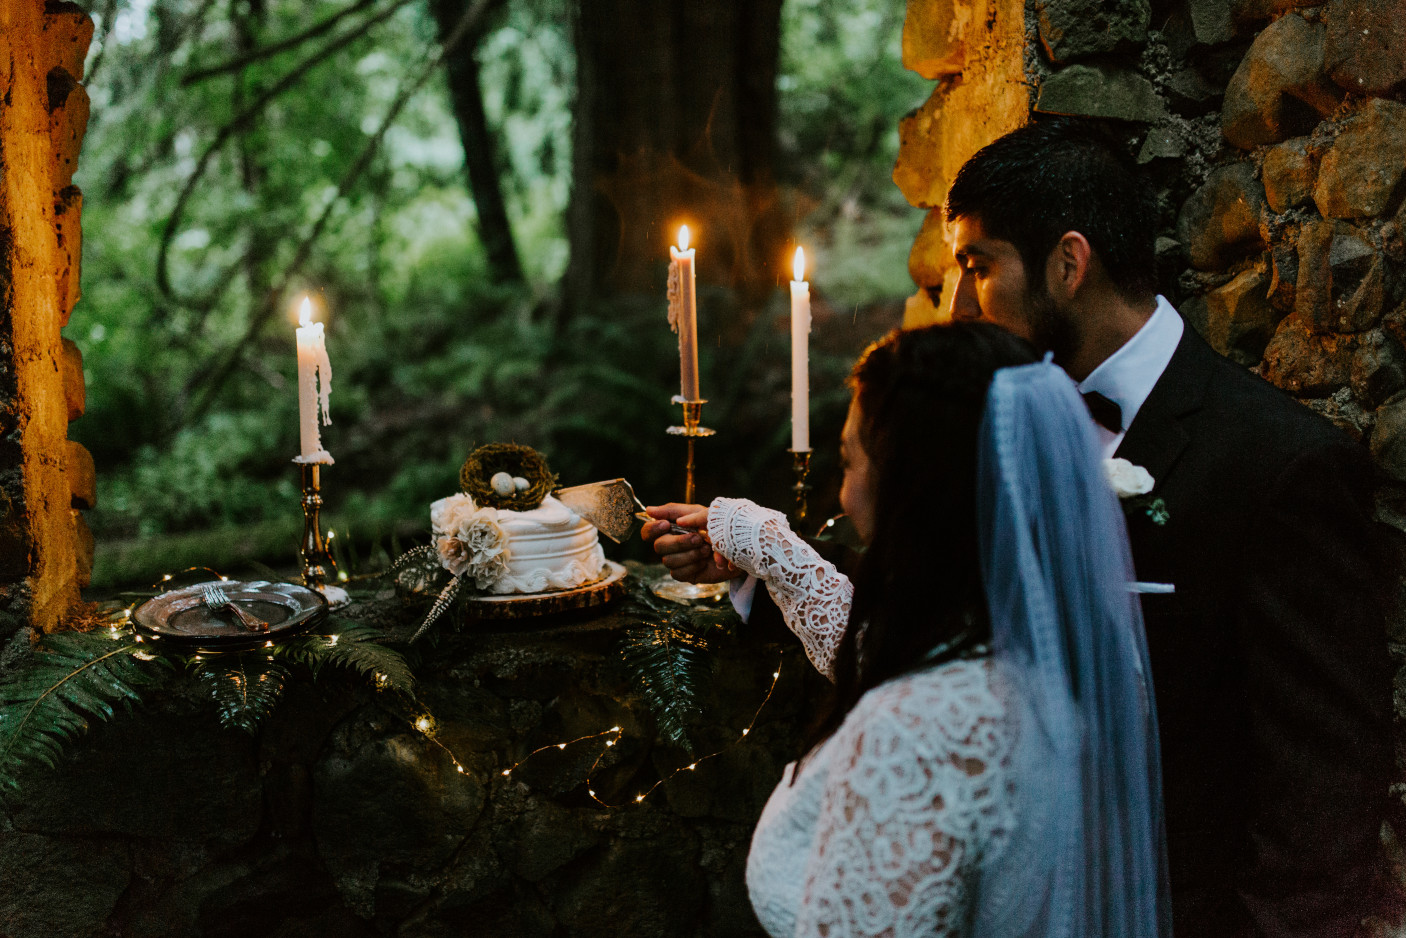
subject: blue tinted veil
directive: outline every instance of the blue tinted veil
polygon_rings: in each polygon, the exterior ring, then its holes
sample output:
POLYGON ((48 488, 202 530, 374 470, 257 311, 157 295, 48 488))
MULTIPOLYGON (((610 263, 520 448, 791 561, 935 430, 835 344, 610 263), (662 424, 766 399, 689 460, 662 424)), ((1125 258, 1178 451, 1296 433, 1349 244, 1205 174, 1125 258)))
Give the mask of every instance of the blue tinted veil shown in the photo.
POLYGON ((1045 363, 998 370, 989 390, 979 446, 980 551, 993 632, 992 651, 1000 690, 1011 706, 1016 725, 1013 772, 1017 823, 1007 847, 984 869, 974 900, 974 935, 1049 938, 1168 938, 1171 933, 1163 828, 1159 748, 1145 639, 1123 515, 1102 470, 1094 427, 1072 380, 1047 359, 1045 363))

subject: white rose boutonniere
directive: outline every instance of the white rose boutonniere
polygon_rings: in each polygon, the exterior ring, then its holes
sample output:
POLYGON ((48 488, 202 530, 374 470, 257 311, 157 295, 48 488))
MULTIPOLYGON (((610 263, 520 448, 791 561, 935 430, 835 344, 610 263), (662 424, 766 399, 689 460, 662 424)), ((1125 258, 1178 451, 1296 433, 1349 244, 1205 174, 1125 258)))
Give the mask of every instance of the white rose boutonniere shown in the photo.
POLYGON ((1146 469, 1121 458, 1105 459, 1103 465, 1106 478, 1126 511, 1142 510, 1154 524, 1164 525, 1170 516, 1162 497, 1149 497, 1155 486, 1155 480, 1146 469))

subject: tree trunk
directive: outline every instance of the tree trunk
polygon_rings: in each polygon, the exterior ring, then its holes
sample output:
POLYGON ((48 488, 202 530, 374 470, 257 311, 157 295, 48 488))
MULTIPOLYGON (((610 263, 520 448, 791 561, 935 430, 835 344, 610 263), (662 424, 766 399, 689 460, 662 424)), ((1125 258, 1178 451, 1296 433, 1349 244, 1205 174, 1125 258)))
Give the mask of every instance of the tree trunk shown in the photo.
POLYGON ((579 308, 599 298, 637 294, 664 294, 668 248, 682 223, 687 223, 698 252, 698 279, 739 289, 745 299, 762 296, 782 280, 787 226, 778 202, 773 169, 781 0, 694 0, 675 4, 658 0, 576 0, 573 6, 579 92, 574 115, 573 193, 568 222, 571 256, 567 278, 568 308, 579 308))
MULTIPOLYGON (((478 35, 470 35, 446 58, 446 70, 451 101, 464 150, 466 171, 478 218, 479 233, 487 254, 491 278, 498 283, 522 281, 523 275, 503 197, 495 141, 485 113, 476 53, 478 35)), ((431 0, 430 6, 436 22, 440 41, 444 42, 469 7, 469 0, 431 0)))

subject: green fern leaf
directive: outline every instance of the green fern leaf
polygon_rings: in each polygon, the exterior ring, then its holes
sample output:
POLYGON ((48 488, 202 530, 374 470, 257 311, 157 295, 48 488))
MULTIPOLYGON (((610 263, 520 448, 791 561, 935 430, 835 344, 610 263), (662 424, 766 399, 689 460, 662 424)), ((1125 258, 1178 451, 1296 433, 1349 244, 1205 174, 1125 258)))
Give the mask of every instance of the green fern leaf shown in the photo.
POLYGON ((277 705, 289 677, 288 668, 264 652, 244 652, 217 655, 203 660, 197 667, 196 678, 215 702, 220 722, 227 727, 240 729, 252 734, 277 705))
POLYGON ((693 749, 686 727, 688 720, 700 711, 699 699, 711 671, 711 659, 706 641, 670 621, 627 631, 623 637, 620 653, 625 665, 647 706, 653 715, 662 738, 681 746, 692 755, 693 749))
POLYGON ((305 664, 316 678, 325 666, 349 669, 372 678, 381 686, 414 696, 414 676, 404 657, 398 652, 380 643, 384 636, 380 630, 369 626, 352 625, 322 634, 306 635, 275 647, 275 654, 305 664))
POLYGON ((84 733, 92 722, 111 719, 118 707, 140 701, 142 688, 156 683, 170 671, 169 664, 132 640, 132 633, 63 633, 47 636, 35 652, 0 684, 0 797, 18 790, 17 772, 28 763, 55 767, 65 745, 84 733))

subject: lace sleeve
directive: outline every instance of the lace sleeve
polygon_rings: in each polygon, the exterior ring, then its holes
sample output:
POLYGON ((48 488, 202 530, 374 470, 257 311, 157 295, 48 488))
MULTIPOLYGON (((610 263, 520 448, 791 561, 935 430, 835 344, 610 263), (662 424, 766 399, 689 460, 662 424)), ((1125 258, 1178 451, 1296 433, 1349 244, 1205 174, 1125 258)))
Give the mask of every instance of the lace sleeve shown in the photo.
POLYGON ((834 657, 849 618, 853 589, 851 581, 791 530, 783 515, 744 499, 716 498, 709 508, 708 532, 715 550, 750 574, 764 581, 788 626, 800 638, 810 660, 819 671, 833 681, 834 657))
POLYGON ((1002 710, 989 691, 981 664, 962 664, 937 687, 898 683, 869 696, 851 715, 858 726, 836 734, 834 759, 821 802, 816 835, 805 869, 803 896, 794 935, 836 938, 913 938, 917 936, 969 936, 971 904, 977 875, 991 853, 1000 849, 1008 823, 1004 760, 1010 744, 1002 710))

